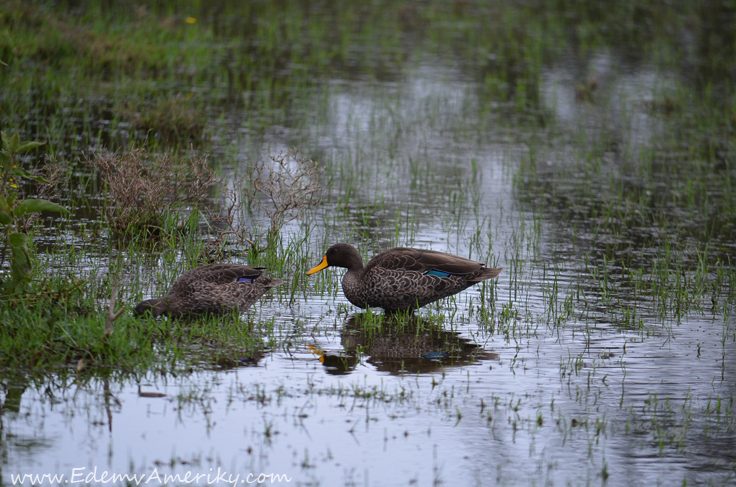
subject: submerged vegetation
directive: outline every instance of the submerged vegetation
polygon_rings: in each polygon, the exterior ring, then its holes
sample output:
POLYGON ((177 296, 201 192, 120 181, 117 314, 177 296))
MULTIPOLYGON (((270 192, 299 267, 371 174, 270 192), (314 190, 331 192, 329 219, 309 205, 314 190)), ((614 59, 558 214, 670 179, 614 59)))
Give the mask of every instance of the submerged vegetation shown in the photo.
MULTIPOLYGON (((731 484, 734 480, 734 379, 736 276, 736 63, 736 10, 730 2, 447 1, 411 2, 101 2, 97 0, 42 2, 5 1, 0 7, 0 128, 3 132, 0 220, 5 233, 0 300, 0 468, 34 468, 48 451, 15 433, 26 420, 32 433, 60 439, 32 419, 62 410, 63 422, 113 431, 113 416, 137 425, 143 414, 123 398, 133 388, 138 401, 161 397, 182 423, 206 430, 197 446, 176 427, 169 443, 141 460, 118 453, 138 442, 112 448, 112 435, 95 437, 110 452, 89 454, 123 470, 218 468, 237 450, 252 471, 264 464, 299 475, 302 483, 342 485, 398 482, 396 462, 419 466, 402 483, 514 484, 731 484), (406 317, 360 312, 343 298, 338 275, 328 270, 308 279, 304 273, 337 241, 352 243, 364 258, 391 247, 431 248, 505 268, 498 282, 485 282, 406 317), (127 310, 112 323, 107 308, 116 289, 122 306, 161 295, 184 270, 221 260, 263 267, 283 282, 243 316, 189 320, 135 320, 127 310), (387 477, 371 467, 385 460, 387 477)), ((50 470, 73 462, 57 456, 50 470)))

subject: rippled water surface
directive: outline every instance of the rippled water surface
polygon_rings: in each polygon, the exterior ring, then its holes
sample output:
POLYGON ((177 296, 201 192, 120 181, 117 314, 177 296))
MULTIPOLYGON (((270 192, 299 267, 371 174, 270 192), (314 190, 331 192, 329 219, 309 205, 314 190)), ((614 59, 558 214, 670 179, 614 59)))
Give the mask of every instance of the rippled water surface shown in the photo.
MULTIPOLYGON (((109 484, 109 474, 130 474, 154 482, 211 484, 265 482, 280 485, 632 485, 736 485, 734 268, 734 216, 727 213, 732 187, 707 181, 735 181, 731 140, 723 143, 720 162, 691 173, 687 164, 700 157, 692 147, 675 151, 669 143, 687 130, 651 107, 688 80, 688 73, 663 71, 650 60, 603 48, 569 52, 541 66, 531 111, 487 93, 489 82, 450 53, 412 52, 398 74, 354 79, 329 76, 277 124, 256 135, 247 128, 251 110, 231 106, 219 119, 226 127, 213 141, 211 160, 228 153, 249 155, 295 147, 324 166, 325 198, 318 208, 284 227, 283 240, 307 247, 305 262, 289 264, 279 278, 300 284, 296 294, 283 285, 259 301, 246 315, 266 346, 225 364, 207 363, 176 374, 132 373, 117 379, 88 374, 6 371, 1 375, 0 466, 4 485, 23 474, 55 474, 92 484, 109 484), (359 311, 344 298, 339 283, 344 270, 331 268, 307 279, 304 271, 317 264, 329 244, 341 241, 355 243, 365 258, 391 246, 411 246, 449 252, 505 268, 500 277, 421 310, 414 317, 384 318, 381 311, 359 311), (707 193, 715 207, 692 203, 707 193)), ((104 275, 111 255, 84 248, 80 273, 104 275)), ((144 297, 160 295, 170 284, 166 274, 144 286, 144 297)), ((156 276, 157 268, 130 267, 130 273, 156 276)), ((77 238, 72 224, 64 237, 77 238)))

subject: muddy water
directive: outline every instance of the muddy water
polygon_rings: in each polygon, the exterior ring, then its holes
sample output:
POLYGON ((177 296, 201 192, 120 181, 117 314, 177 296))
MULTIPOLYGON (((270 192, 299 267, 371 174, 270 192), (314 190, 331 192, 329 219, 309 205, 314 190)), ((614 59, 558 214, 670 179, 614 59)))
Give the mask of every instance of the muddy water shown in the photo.
MULTIPOLYGON (((328 198, 312 219, 287 227, 296 236, 302 224, 315 225, 310 243, 316 256, 331 242, 350 239, 369 255, 393 245, 414 245, 486 260, 506 269, 496 283, 474 287, 448 301, 421 311, 416 320, 373 328, 373 318, 351 306, 337 289, 342 270, 322 271, 333 285, 325 292, 310 288, 290 306, 281 289, 254 307, 253 320, 275 319, 277 346, 228 370, 200 370, 178 376, 151 376, 117 382, 94 379, 85 382, 9 381, 4 398, 2 421, 2 478, 8 484, 19 474, 61 474, 65 480, 104 484, 112 474, 134 474, 153 485, 177 474, 172 483, 248 483, 284 474, 279 485, 660 485, 735 484, 733 392, 736 371, 733 306, 717 294, 715 303, 681 315, 663 314, 655 298, 629 289, 620 268, 599 262, 607 253, 593 222, 570 231, 566 222, 515 187, 514 174, 529 152, 529 133, 540 127, 510 126, 500 115, 479 121, 474 85, 450 65, 422 63, 403 82, 336 84, 330 86, 330 119, 303 130, 297 137, 328 166, 333 181, 328 198), (610 270, 610 300, 601 294, 602 268, 610 270), (624 309, 636 310, 636 320, 622 322, 624 309)), ((561 80, 575 78, 563 65, 544 74, 543 104, 552 107, 559 131, 647 120, 641 101, 651 96, 651 71, 647 68, 609 77, 613 93, 625 93, 634 116, 625 119, 612 108, 622 102, 618 96, 604 110, 580 103, 561 80)), ((656 123, 648 131, 620 132, 628 146, 646 146, 657 133, 656 123)), ((269 148, 290 146, 288 131, 276 130, 266 136, 269 148)), ((626 247, 644 262, 651 248, 626 247)), ((570 162, 561 157, 548 160, 550 168, 570 162)), ((575 188, 579 180, 555 181, 575 188)), ((556 154, 575 152, 569 144, 556 154)))

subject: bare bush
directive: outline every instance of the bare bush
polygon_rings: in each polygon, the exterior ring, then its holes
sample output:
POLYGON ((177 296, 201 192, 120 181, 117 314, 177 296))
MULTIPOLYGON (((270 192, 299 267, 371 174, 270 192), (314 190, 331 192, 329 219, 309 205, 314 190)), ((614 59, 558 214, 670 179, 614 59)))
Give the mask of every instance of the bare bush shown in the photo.
POLYGON ((245 176, 234 180, 222 196, 222 206, 213 212, 208 197, 215 186, 226 187, 224 183, 208 166, 206 156, 198 157, 192 155, 187 161, 181 162, 168 153, 151 158, 142 147, 120 154, 97 154, 88 160, 99 172, 107 190, 107 203, 103 210, 103 215, 113 233, 121 236, 143 231, 150 235, 156 235, 164 231, 164 222, 169 220, 180 226, 184 223, 183 215, 194 209, 205 210, 216 237, 215 246, 220 250, 226 240, 234 239, 237 243, 248 244, 253 252, 263 252, 273 243, 283 226, 299 216, 307 209, 321 202, 322 189, 319 182, 321 171, 317 164, 311 160, 299 157, 298 151, 294 149, 248 165, 245 176), (270 226, 263 232, 240 224, 248 215, 256 217, 256 213, 267 217, 270 226))
POLYGON ((145 231, 153 235, 160 233, 165 220, 173 217, 178 225, 182 225, 181 214, 182 210, 199 208, 204 206, 208 200, 210 190, 218 181, 214 172, 208 167, 206 155, 198 157, 193 154, 187 161, 179 161, 169 152, 151 159, 144 148, 135 148, 126 153, 109 153, 95 154, 88 162, 98 170, 107 188, 107 203, 103 210, 103 215, 114 234, 124 235, 131 231, 145 231))
POLYGON ((286 153, 280 152, 275 156, 268 153, 268 159, 252 163, 247 167, 246 178, 238 179, 235 183, 236 190, 228 190, 224 195, 225 204, 220 213, 211 219, 221 244, 226 237, 232 236, 240 243, 248 243, 255 252, 265 251, 285 224, 299 217, 306 210, 322 202, 322 188, 319 181, 322 172, 318 165, 310 159, 300 158, 297 149, 292 149, 286 153), (255 209, 262 211, 270 221, 269 228, 264 235, 255 235, 251 229, 238 225, 237 220, 246 212, 253 215, 255 209), (257 242, 264 237, 266 241, 263 245, 257 242))

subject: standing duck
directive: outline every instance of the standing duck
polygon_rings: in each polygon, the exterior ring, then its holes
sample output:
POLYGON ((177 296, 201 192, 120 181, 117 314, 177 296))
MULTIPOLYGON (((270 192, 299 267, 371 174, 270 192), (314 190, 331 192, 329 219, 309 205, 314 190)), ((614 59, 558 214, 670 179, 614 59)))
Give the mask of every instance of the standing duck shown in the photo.
POLYGON ((346 243, 338 243, 328 249, 321 263, 306 273, 311 275, 329 266, 343 267, 348 269, 342 280, 343 293, 351 303, 361 308, 372 307, 379 307, 390 313, 401 311, 412 311, 427 304, 459 292, 479 282, 496 277, 500 274, 502 268, 488 268, 482 263, 442 252, 409 248, 394 248, 386 250, 372 258, 366 267, 356 248, 346 243))
POLYGON ((195 268, 184 273, 176 280, 165 297, 146 300, 137 305, 134 311, 134 316, 142 316, 148 311, 155 317, 165 314, 173 318, 205 314, 219 315, 229 313, 235 310, 244 311, 270 289, 284 283, 278 279, 273 279, 263 275, 264 268, 256 268, 244 265, 230 264, 212 264, 195 268))

